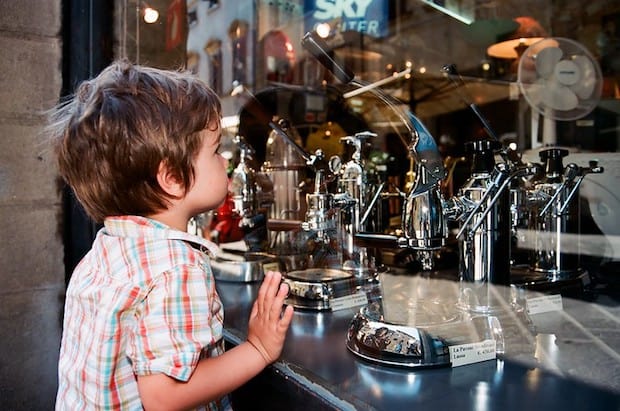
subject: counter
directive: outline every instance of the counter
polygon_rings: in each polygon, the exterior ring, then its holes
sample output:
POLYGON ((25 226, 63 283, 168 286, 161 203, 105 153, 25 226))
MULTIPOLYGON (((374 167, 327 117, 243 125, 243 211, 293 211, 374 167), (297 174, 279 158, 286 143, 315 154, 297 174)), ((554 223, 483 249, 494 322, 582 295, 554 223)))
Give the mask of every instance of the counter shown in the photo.
MULTIPOLYGON (((517 315, 510 309, 500 313, 500 321, 504 330, 506 352, 496 359, 455 367, 404 369, 362 359, 348 350, 345 341, 350 322, 360 307, 332 311, 318 311, 296 310, 281 358, 257 377, 232 395, 236 409, 303 410, 307 409, 360 410, 450 409, 471 410, 620 410, 620 308, 617 303, 589 302, 562 297, 562 309, 535 314, 517 315)), ((258 289, 258 283, 240 283, 219 281, 217 287, 225 307, 225 337, 228 344, 234 345, 245 339, 247 331, 247 319, 258 289)), ((456 282, 437 279, 414 279, 410 276, 384 275, 390 286, 418 295, 436 294, 450 297, 460 287, 456 282)), ((540 296, 527 291, 523 301, 540 296)), ((506 295, 503 289, 497 295, 506 295)))

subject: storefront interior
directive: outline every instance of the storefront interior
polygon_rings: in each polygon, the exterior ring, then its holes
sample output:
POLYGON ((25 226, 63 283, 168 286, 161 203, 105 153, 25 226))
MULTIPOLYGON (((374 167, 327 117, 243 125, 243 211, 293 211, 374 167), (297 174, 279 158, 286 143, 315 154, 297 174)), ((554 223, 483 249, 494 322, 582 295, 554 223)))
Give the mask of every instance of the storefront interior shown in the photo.
POLYGON ((232 346, 245 338, 244 318, 265 270, 282 270, 291 289, 289 301, 297 311, 283 359, 237 393, 238 408, 251 410, 256 393, 272 393, 261 405, 273 409, 393 409, 397 407, 434 406, 447 410, 466 403, 465 409, 559 409, 590 400, 602 409, 617 409, 619 403, 620 341, 618 330, 620 267, 620 198, 617 193, 620 165, 620 5, 613 1, 383 0, 226 1, 216 0, 118 0, 114 15, 114 54, 140 64, 189 70, 216 90, 223 102, 222 153, 230 160, 231 191, 227 202, 216 211, 195 217, 187 229, 219 243, 223 253, 212 263, 226 311, 226 340, 232 346), (481 356, 460 367, 454 346, 483 349, 491 343, 491 359, 481 356))

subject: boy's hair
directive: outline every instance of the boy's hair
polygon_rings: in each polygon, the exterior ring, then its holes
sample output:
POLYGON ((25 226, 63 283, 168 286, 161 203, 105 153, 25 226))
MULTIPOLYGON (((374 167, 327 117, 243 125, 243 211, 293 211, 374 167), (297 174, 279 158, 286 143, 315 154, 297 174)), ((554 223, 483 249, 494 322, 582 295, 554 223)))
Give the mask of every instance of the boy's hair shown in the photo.
POLYGON ((217 95, 203 82, 189 74, 134 65, 124 60, 114 62, 93 79, 83 82, 69 100, 57 106, 51 113, 48 130, 57 156, 60 174, 71 187, 88 215, 97 222, 102 222, 105 217, 116 215, 146 215, 166 208, 171 197, 160 188, 156 176, 162 161, 187 190, 192 186, 194 176, 193 161, 201 146, 201 131, 208 127, 215 130, 219 127, 221 116, 221 104, 217 95))

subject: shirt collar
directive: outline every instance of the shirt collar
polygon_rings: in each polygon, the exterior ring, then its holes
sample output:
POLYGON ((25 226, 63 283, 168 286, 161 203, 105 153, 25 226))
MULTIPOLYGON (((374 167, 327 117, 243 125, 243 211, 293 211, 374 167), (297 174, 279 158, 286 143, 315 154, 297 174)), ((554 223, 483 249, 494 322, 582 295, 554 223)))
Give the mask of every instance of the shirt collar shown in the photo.
POLYGON ((104 227, 102 230, 104 234, 122 237, 147 237, 155 239, 165 239, 186 241, 199 247, 201 251, 208 253, 211 257, 215 257, 219 248, 216 244, 201 237, 185 232, 174 229, 158 221, 146 217, 129 215, 130 216, 119 216, 107 217, 104 221, 104 227))

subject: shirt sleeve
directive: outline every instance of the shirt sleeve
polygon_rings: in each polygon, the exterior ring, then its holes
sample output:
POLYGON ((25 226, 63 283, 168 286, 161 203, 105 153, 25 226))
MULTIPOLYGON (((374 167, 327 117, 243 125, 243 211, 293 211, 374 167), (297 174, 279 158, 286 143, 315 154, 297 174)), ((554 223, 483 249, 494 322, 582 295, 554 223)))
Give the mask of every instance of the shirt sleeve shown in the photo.
POLYGON ((188 381, 204 349, 211 347, 221 338, 221 306, 210 271, 199 266, 181 265, 163 273, 156 281, 145 299, 141 309, 136 312, 136 328, 133 333, 133 341, 128 341, 128 355, 132 360, 134 372, 138 375, 162 373, 181 381, 188 381))

